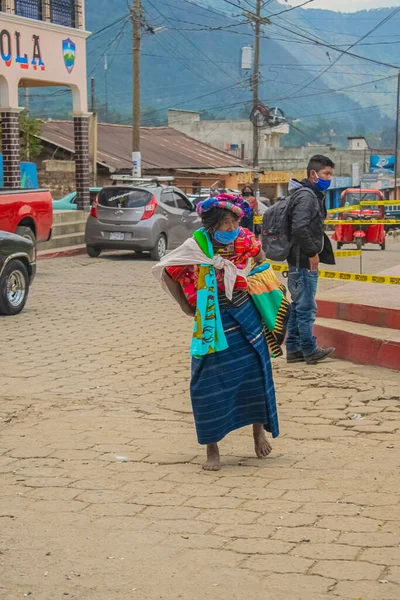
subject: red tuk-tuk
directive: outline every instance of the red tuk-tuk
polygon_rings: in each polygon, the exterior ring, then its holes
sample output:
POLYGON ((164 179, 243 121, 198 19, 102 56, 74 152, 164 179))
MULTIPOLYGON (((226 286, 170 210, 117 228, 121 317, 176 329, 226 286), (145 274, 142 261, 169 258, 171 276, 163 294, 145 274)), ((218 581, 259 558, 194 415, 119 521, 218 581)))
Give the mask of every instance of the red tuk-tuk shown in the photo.
MULTIPOLYGON (((381 249, 385 251, 385 242, 386 236, 383 224, 353 224, 352 221, 365 220, 382 220, 385 216, 384 206, 371 206, 365 205, 358 209, 347 211, 339 214, 337 218, 341 221, 348 221, 348 224, 338 225, 335 226, 335 232, 331 239, 337 242, 337 248, 339 249, 345 244, 356 244, 357 248, 361 249, 363 245, 368 243, 380 245, 381 249)), ((380 190, 349 188, 342 193, 341 200, 341 208, 346 208, 358 205, 362 202, 383 200, 383 196, 380 190)))

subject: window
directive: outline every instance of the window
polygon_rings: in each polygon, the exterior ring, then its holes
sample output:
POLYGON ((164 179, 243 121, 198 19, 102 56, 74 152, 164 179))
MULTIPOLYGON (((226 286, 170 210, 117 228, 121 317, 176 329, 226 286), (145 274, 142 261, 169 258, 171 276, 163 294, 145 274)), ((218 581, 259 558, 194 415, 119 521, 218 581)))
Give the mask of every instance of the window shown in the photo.
POLYGON ((180 209, 185 210, 189 210, 190 208, 188 202, 183 196, 176 192, 174 192, 174 196, 176 201, 176 206, 180 209))
POLYGON ((94 190, 90 191, 90 203, 91 205, 98 194, 98 191, 92 191, 94 190))
POLYGON ((33 19, 40 20, 42 19, 42 0, 15 0, 15 12, 17 15, 33 19))
POLYGON ((176 208, 176 203, 173 192, 171 191, 164 191, 162 194, 161 201, 168 206, 176 208))
POLYGON ((50 0, 51 22, 57 24, 69 27, 75 27, 75 0, 50 0))
POLYGON ((146 206, 150 201, 152 197, 151 193, 145 190, 140 190, 123 188, 116 186, 105 188, 100 192, 98 200, 100 205, 111 208, 138 208, 146 206))

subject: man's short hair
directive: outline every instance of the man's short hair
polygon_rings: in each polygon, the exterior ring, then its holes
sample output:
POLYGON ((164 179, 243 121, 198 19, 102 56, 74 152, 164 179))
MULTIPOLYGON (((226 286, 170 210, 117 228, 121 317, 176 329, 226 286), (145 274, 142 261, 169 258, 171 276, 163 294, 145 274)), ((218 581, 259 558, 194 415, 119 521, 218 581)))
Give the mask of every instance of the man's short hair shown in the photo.
POLYGON ((329 158, 323 155, 314 155, 310 160, 307 167, 307 175, 309 178, 311 171, 320 172, 323 168, 328 167, 335 168, 334 162, 329 158))

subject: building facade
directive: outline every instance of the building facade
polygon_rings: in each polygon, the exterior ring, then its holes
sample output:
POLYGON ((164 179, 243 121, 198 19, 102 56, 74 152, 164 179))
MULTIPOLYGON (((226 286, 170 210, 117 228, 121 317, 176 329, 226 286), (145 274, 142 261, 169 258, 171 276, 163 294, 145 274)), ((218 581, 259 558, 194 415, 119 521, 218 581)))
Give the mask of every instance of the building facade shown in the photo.
POLYGON ((20 187, 20 177, 19 112, 23 109, 19 106, 19 89, 26 88, 65 86, 72 91, 72 112, 74 120, 74 132, 76 175, 76 184, 79 206, 83 208, 89 206, 89 159, 88 155, 89 115, 87 110, 86 55, 86 39, 89 34, 85 31, 84 0, 0 0, 0 106, 2 130, 2 149, 4 164, 4 187, 20 187))
MULTIPOLYGON (((202 120, 199 112, 171 109, 168 112, 168 126, 173 128, 201 142, 209 145, 222 151, 227 152, 252 164, 253 158, 253 126, 250 120, 202 120)), ((281 136, 289 133, 289 125, 285 124, 272 128, 261 128, 260 133, 259 161, 262 161, 266 155, 267 150, 279 148, 281 136)))

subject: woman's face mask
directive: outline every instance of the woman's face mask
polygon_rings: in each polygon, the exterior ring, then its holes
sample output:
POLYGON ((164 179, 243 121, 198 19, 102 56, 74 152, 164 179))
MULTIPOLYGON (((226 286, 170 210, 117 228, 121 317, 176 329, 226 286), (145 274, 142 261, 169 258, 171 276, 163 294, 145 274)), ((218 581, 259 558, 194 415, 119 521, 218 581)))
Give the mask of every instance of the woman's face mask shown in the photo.
POLYGON ((231 244, 232 243, 236 240, 238 236, 240 231, 240 227, 237 227, 235 230, 231 231, 223 231, 217 230, 214 235, 214 239, 219 243, 225 245, 231 244))
POLYGON ((240 232, 240 228, 238 225, 238 219, 232 214, 230 214, 225 216, 219 225, 218 229, 213 236, 214 240, 221 244, 226 245, 234 242, 237 238, 240 232))

